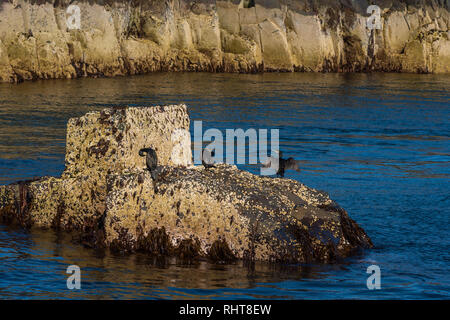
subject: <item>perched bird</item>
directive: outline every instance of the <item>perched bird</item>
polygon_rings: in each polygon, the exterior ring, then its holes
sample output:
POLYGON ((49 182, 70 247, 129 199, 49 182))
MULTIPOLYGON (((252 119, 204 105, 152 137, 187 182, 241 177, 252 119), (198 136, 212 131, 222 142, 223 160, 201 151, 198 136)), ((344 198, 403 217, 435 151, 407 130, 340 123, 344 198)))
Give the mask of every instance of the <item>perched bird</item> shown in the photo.
POLYGON ((157 155, 155 150, 151 148, 144 148, 140 150, 139 151, 139 156, 143 157, 146 156, 146 162, 147 168, 150 172, 153 180, 156 180, 157 176, 157 170, 158 162, 157 155))
POLYGON ((211 151, 206 148, 203 151, 202 160, 202 164, 206 169, 213 168, 214 166, 214 161, 213 157, 215 157, 215 150, 211 151))
POLYGON ((297 162, 294 158, 290 157, 288 159, 284 159, 280 157, 279 160, 279 169, 277 172, 277 176, 282 177, 284 177, 285 171, 286 170, 294 170, 298 172, 300 172, 300 170, 297 162))
POLYGON ((278 157, 270 157, 267 162, 263 165, 264 168, 268 168, 272 167, 273 162, 278 160, 278 169, 276 173, 277 177, 284 177, 285 173, 285 170, 294 170, 298 172, 300 172, 299 168, 298 163, 294 158, 290 157, 287 159, 282 158, 282 151, 278 152, 278 157))

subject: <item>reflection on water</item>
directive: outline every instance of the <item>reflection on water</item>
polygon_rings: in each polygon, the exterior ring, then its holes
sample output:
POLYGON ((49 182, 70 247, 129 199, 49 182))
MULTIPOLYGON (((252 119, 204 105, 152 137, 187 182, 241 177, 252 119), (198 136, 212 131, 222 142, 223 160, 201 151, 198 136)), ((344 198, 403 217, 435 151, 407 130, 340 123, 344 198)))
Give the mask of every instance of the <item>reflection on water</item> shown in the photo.
MULTIPOLYGON (((258 263, 251 267, 244 266, 241 262, 230 265, 213 265, 205 261, 192 265, 184 264, 175 260, 159 260, 143 254, 125 255, 113 255, 103 250, 84 250, 72 243, 70 236, 47 231, 34 230, 30 235, 20 230, 7 227, 0 227, 0 259, 2 266, 0 273, 3 284, 10 282, 10 287, 1 287, 0 294, 4 297, 10 298, 25 297, 34 297, 45 298, 52 297, 52 293, 43 291, 44 286, 58 291, 62 298, 81 298, 93 295, 99 299, 112 298, 192 298, 199 294, 206 298, 215 298, 237 294, 226 290, 250 289, 254 295, 258 296, 258 290, 251 290, 258 283, 262 283, 264 287, 271 287, 271 281, 280 282, 285 280, 318 279, 322 278, 320 271, 327 267, 313 266, 288 266, 258 263), (82 271, 82 290, 66 290, 67 269, 75 261, 82 271), (14 274, 4 271, 14 269, 14 274), (25 260, 27 264, 18 264, 25 260), (192 288, 187 290, 178 288, 192 288)), ((289 297, 274 291, 272 298, 289 297)), ((259 296, 268 298, 267 291, 263 290, 259 296)))
MULTIPOLYGON (((449 76, 361 74, 278 74, 248 75, 162 73, 143 76, 108 79, 53 80, 23 83, 19 85, 0 84, 0 184, 43 175, 59 175, 64 167, 66 121, 70 118, 111 105, 158 105, 184 102, 190 107, 191 120, 203 120, 203 129, 217 128, 225 132, 225 128, 280 128, 280 148, 285 154, 300 160, 302 172, 288 172, 287 177, 301 181, 310 186, 329 192, 369 234, 377 247, 342 264, 330 266, 280 266, 257 264, 253 271, 240 264, 225 266, 212 265, 205 262, 188 267, 173 261, 154 261, 144 255, 118 256, 86 249, 72 243, 69 237, 46 231, 25 232, 0 225, 0 298, 22 297, 137 298, 332 298, 441 298, 450 296, 450 281, 447 273, 450 260, 449 224, 450 220, 450 143, 449 76), (82 272, 82 290, 77 292, 66 289, 66 267, 72 264, 80 265, 82 272), (380 265, 382 274, 382 290, 370 291, 366 289, 366 268, 372 264, 380 265)), ((256 167, 241 166, 256 173, 256 167)))

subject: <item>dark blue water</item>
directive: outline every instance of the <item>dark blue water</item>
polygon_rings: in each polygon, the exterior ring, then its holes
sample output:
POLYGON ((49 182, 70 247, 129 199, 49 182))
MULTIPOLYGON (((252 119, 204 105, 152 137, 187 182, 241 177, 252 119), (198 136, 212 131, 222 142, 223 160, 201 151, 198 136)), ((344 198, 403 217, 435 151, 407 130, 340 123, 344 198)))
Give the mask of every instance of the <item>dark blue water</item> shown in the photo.
MULTIPOLYGON (((158 105, 184 102, 189 106, 192 120, 203 120, 203 128, 233 129, 264 128, 280 128, 280 147, 286 155, 300 160, 302 172, 288 172, 287 177, 298 180, 312 187, 329 192, 369 234, 376 247, 337 265, 288 266, 257 264, 254 270, 249 270, 240 264, 221 266, 204 263, 193 266, 178 265, 176 261, 162 263, 144 255, 115 256, 105 252, 90 250, 72 243, 69 236, 36 230, 28 232, 0 225, 0 298, 224 298, 290 298, 339 299, 343 298, 378 299, 448 299, 450 295, 450 227, 450 76, 381 74, 365 75, 302 74, 229 75, 213 74, 154 74, 128 78, 43 81, 18 85, 0 84, 0 184, 43 175, 59 175, 64 168, 65 126, 69 118, 112 105, 158 105), (82 289, 77 291, 67 290, 65 269, 72 264, 80 265, 82 272, 82 289), (367 267, 374 264, 381 268, 381 290, 367 290, 367 267)), ((241 166, 245 169, 258 172, 254 166, 241 166)))

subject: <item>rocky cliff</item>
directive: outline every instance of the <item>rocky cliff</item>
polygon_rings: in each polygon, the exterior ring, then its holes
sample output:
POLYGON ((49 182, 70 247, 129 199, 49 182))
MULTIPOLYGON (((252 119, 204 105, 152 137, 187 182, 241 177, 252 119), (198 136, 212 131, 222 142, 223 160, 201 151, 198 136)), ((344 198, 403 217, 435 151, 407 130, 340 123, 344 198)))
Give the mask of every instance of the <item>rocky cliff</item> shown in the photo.
POLYGON ((77 240, 91 247, 106 247, 123 252, 141 251, 160 256, 174 256, 189 260, 207 257, 215 261, 228 261, 236 259, 289 262, 332 262, 352 254, 356 249, 372 247, 370 238, 326 193, 315 190, 293 180, 258 176, 225 164, 219 164, 212 168, 192 165, 191 141, 189 131, 189 120, 186 105, 143 108, 117 108, 89 113, 82 117, 71 119, 68 124, 66 156, 66 167, 61 177, 44 177, 0 187, 0 221, 19 224, 23 227, 41 227, 73 232, 77 240), (158 178, 153 180, 137 150, 149 146, 156 150, 161 168, 158 178))
POLYGON ((75 1, 63 0, 3 0, 0 5, 0 81, 16 81, 44 78, 72 78, 86 76, 108 76, 138 74, 156 71, 201 71, 224 72, 296 71, 334 72, 383 71, 433 73, 448 73, 450 69, 449 0, 381 0, 377 1, 359 0, 209 0, 88 0, 75 1), (380 6, 380 28, 370 29, 367 25, 367 9, 371 3, 380 6), (76 5, 79 9, 78 21, 76 11, 68 10, 69 5, 76 5))

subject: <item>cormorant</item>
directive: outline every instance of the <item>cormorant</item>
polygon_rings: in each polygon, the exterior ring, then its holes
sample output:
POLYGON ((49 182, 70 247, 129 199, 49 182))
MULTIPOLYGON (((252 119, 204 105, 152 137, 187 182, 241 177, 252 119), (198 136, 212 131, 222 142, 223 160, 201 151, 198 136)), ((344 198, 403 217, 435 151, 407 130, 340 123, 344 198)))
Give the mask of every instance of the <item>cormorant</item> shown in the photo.
POLYGON ((146 156, 146 162, 147 168, 150 172, 153 180, 156 180, 157 176, 157 167, 158 163, 156 151, 154 149, 150 148, 144 148, 140 150, 139 151, 139 156, 143 157, 146 156))
MULTIPOLYGON (((285 171, 286 170, 294 170, 298 172, 300 172, 300 170, 297 162, 294 158, 290 157, 287 159, 282 158, 282 153, 281 151, 277 154, 279 154, 278 159, 278 169, 276 173, 277 177, 284 177, 285 171)), ((277 160, 273 157, 270 157, 267 163, 263 165, 266 169, 272 166, 272 161, 273 161, 277 160)))

